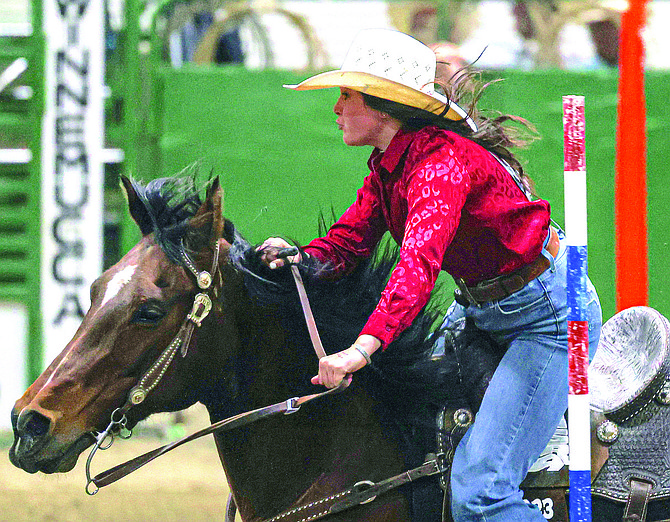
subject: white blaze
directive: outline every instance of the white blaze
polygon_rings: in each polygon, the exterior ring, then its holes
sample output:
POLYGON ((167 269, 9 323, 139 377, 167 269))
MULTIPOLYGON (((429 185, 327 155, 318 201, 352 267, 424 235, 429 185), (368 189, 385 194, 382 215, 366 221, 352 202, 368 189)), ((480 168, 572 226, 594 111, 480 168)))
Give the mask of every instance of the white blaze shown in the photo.
POLYGON ((115 297, 122 288, 131 281, 132 277, 136 271, 137 265, 130 265, 118 272, 117 272, 109 282, 107 286, 103 300, 101 304, 101 309, 108 302, 115 297))

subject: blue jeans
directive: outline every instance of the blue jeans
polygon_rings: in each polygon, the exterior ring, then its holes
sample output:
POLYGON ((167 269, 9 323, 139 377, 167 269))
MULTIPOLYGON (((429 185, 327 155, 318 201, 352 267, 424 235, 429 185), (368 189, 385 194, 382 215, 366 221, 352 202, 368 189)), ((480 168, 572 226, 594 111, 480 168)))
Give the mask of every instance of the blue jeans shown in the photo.
MULTIPOLYGON (((459 444, 454 457, 451 480, 452 494, 452 512, 455 522, 546 522, 538 507, 524 501, 519 487, 529 469, 546 446, 567 408, 568 389, 567 324, 566 282, 567 262, 565 243, 561 235, 561 246, 552 266, 521 290, 503 300, 465 308, 454 302, 444 318, 447 324, 464 316, 472 319, 477 327, 488 332, 495 340, 507 349, 488 387, 476 419, 459 444)), ((595 289, 588 281, 588 314, 590 359, 594 354, 599 340, 602 319, 600 304, 595 289)))

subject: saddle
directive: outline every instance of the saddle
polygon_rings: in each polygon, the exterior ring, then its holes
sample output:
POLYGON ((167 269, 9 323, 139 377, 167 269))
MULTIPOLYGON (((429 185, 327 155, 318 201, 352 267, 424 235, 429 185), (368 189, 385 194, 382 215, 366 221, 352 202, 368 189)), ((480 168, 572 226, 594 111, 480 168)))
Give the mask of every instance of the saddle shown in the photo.
MULTIPOLYGON (((670 519, 670 502, 654 505, 653 501, 670 501, 670 322, 653 308, 635 307, 620 312, 603 325, 599 347, 589 369, 589 383, 591 398, 592 493, 594 500, 594 519, 610 522, 615 520, 634 521, 670 519)), ((566 494, 569 490, 569 456, 567 424, 564 419, 537 462, 531 468, 521 487, 527 501, 535 503, 549 520, 568 521, 566 494)), ((451 455, 476 413, 479 400, 473 400, 470 408, 443 408, 438 417, 438 449, 451 455)), ((452 342, 456 350, 467 349, 468 343, 452 342)), ((442 477, 443 487, 448 486, 448 477, 442 477)), ((450 520, 446 509, 443 520, 450 520)))
POLYGON ((654 309, 646 307, 633 307, 618 313, 603 326, 599 348, 589 370, 592 416, 597 418, 594 453, 606 451, 610 454, 599 470, 593 470, 592 494, 597 496, 627 505, 626 513, 631 511, 631 506, 636 504, 640 520, 644 520, 650 500, 670 500, 670 322, 654 309))

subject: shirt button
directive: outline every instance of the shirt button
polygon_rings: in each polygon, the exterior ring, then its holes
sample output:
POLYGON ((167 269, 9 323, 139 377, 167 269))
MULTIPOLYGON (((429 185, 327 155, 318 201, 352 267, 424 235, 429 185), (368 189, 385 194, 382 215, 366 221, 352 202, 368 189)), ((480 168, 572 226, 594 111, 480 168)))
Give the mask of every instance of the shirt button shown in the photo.
POLYGON ((387 331, 391 331, 391 327, 387 325, 386 327, 385 325, 385 330, 387 331))

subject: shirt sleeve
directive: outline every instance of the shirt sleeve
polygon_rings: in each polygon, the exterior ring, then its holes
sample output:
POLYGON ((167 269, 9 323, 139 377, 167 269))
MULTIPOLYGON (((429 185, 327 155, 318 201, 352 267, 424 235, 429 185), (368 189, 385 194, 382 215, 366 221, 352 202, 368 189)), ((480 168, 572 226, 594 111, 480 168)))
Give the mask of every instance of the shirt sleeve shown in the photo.
POLYGON ((329 230, 325 236, 312 241, 304 248, 307 253, 316 257, 321 261, 331 265, 333 276, 338 277, 353 271, 360 259, 369 257, 387 229, 381 208, 380 187, 375 183, 372 173, 364 179, 363 186, 358 190, 356 200, 345 212, 342 216, 329 230))
POLYGON ((382 347, 386 348, 411 323, 428 301, 441 269, 443 257, 456 232, 460 219, 461 212, 470 188, 470 179, 464 167, 451 146, 445 145, 413 169, 407 180, 407 194, 408 214, 398 262, 376 308, 360 333, 373 335, 382 341, 382 347))

